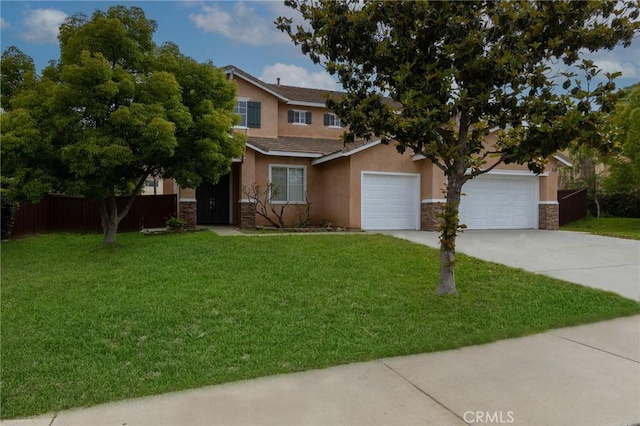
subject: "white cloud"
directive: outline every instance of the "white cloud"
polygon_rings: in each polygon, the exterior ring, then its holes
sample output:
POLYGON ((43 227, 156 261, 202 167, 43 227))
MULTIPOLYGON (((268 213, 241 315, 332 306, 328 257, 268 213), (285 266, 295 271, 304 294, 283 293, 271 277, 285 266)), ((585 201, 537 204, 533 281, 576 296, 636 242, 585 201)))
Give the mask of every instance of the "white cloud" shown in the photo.
POLYGON ((253 46, 257 46, 290 43, 289 39, 282 33, 276 29, 273 23, 275 18, 267 17, 263 16, 256 12, 255 8, 246 6, 243 2, 238 2, 233 5, 232 9, 228 12, 224 10, 217 4, 202 6, 202 13, 195 13, 190 15, 190 19, 195 23, 196 27, 201 29, 206 33, 217 33, 236 42, 253 46))
POLYGON ((36 43, 53 44, 57 43, 57 38, 59 31, 59 27, 68 15, 61 11, 56 9, 35 9, 28 12, 23 21, 26 30, 22 34, 22 38, 29 42, 36 43))
POLYGON ((602 50, 598 52, 584 55, 593 60, 595 64, 605 72, 615 72, 619 71, 623 74, 622 78, 640 78, 640 40, 634 40, 629 48, 618 47, 612 51, 602 50))
POLYGON ((259 79, 268 83, 277 83, 277 78, 280 78, 280 84, 284 85, 311 88, 335 90, 342 90, 336 82, 329 74, 323 71, 315 72, 311 72, 304 67, 288 64, 277 63, 273 65, 265 66, 259 79))
POLYGON ((4 18, 0 18, 0 29, 5 29, 10 28, 10 24, 6 21, 5 22, 4 18))

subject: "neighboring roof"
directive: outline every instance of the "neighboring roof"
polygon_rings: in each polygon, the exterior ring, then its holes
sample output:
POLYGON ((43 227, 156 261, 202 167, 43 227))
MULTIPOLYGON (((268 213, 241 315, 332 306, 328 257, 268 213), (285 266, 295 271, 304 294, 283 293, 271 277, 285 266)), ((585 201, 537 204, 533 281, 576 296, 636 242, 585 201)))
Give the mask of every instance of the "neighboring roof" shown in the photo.
MULTIPOLYGON (((247 146, 265 155, 305 157, 310 158, 319 158, 327 157, 326 161, 348 154, 356 152, 371 145, 371 141, 360 140, 346 145, 339 139, 332 139, 289 137, 270 138, 260 137, 249 137, 247 141, 247 146)), ((380 142, 377 139, 376 144, 380 142)))
POLYGON ((552 156, 563 165, 568 167, 572 167, 573 165, 569 158, 561 152, 558 152, 552 156))

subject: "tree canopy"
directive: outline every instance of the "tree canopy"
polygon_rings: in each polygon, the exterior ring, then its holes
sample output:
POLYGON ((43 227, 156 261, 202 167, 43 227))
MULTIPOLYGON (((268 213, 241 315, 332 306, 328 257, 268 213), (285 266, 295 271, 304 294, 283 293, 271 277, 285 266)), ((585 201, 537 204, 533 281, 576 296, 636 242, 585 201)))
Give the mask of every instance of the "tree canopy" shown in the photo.
POLYGON ((573 144, 581 144, 605 153, 611 146, 604 124, 616 101, 614 79, 618 73, 606 74, 606 80, 595 83, 600 70, 594 63, 583 58, 583 53, 629 45, 640 29, 637 3, 629 1, 578 2, 518 1, 432 2, 396 1, 319 1, 287 0, 285 4, 301 13, 305 24, 294 26, 291 18, 281 17, 275 22, 313 62, 323 64, 330 74, 337 75, 347 93, 344 97, 328 99, 328 104, 349 127, 344 139, 381 137, 383 143, 393 143, 401 154, 407 150, 424 156, 444 172, 447 182, 441 229, 441 272, 439 294, 456 293, 454 274, 455 238, 459 228, 458 209, 463 183, 504 163, 526 164, 534 173, 542 172, 548 156, 573 144), (497 132, 497 142, 492 146, 484 146, 489 132, 497 132), (573 65, 582 75, 568 70, 573 65))
MULTIPOLYGON (((238 117, 234 114, 235 88, 212 63, 200 63, 182 54, 175 44, 156 46, 152 38, 157 23, 146 18, 142 9, 135 7, 114 6, 105 11, 95 11, 90 19, 81 13, 67 18, 60 28, 60 59, 45 69, 38 80, 11 94, 11 109, 2 116, 3 139, 2 150, 2 173, 13 178, 14 195, 35 201, 51 190, 83 195, 100 201, 105 243, 114 242, 118 224, 132 204, 117 212, 115 197, 121 194, 137 195, 149 174, 175 178, 181 186, 195 187, 203 181, 214 183, 229 170, 233 158, 243 155, 244 138, 231 130, 238 117)), ((3 54, 3 66, 6 57, 20 57, 10 52, 3 54)))
POLYGON ((604 189, 608 192, 623 192, 640 191, 640 82, 623 90, 621 100, 617 103, 612 116, 613 123, 619 131, 618 138, 621 152, 609 161, 609 171, 603 182, 604 189))

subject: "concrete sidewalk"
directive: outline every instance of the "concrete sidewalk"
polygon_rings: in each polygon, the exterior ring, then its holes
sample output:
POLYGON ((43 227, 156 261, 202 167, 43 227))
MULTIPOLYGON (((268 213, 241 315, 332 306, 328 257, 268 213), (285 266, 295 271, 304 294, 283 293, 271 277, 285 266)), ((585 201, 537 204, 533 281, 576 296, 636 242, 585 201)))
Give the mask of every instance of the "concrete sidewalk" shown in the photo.
POLYGON ((451 425, 476 424, 555 425, 629 425, 640 422, 640 315, 570 328, 554 330, 541 334, 449 351, 386 359, 287 375, 269 377, 156 396, 123 401, 82 409, 76 409, 34 418, 1 422, 4 426, 123 425, 451 425))
MULTIPOLYGON (((518 268, 590 287, 611 291, 640 302, 640 241, 599 236, 583 233, 563 231, 525 230, 498 230, 484 231, 470 230, 458 235, 456 242, 457 251, 477 258, 518 268)), ((439 248, 439 238, 437 232, 411 231, 382 231, 382 233, 432 247, 439 248)))

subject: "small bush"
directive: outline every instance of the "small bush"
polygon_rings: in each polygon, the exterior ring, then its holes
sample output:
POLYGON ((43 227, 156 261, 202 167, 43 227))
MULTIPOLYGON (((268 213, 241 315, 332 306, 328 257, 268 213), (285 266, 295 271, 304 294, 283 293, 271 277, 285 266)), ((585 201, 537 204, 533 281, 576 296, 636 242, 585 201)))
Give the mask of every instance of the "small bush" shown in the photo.
POLYGON ((186 221, 180 218, 176 217, 171 217, 166 221, 165 225, 168 229, 173 230, 180 231, 178 230, 183 230, 186 224, 186 221))

